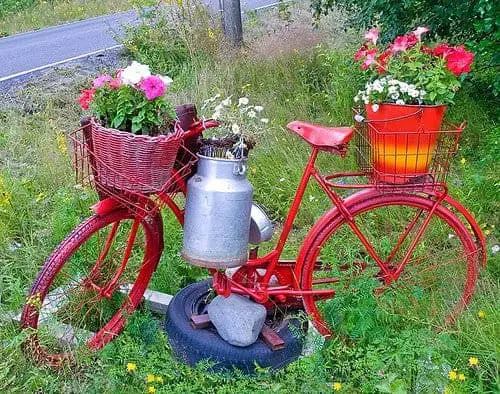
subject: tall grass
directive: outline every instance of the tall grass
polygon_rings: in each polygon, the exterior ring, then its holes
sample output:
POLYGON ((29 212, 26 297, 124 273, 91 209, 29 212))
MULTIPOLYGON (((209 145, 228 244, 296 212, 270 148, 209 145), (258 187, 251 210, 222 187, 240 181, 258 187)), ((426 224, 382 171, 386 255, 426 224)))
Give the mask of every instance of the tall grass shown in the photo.
MULTIPOLYGON (((498 169, 496 145, 498 134, 498 109, 475 96, 473 85, 458 93, 457 102, 448 115, 452 121, 467 119, 469 123, 450 179, 451 193, 469 207, 488 231, 489 268, 482 272, 475 298, 455 328, 439 333, 409 322, 397 328, 383 321, 373 321, 382 334, 375 336, 358 336, 352 344, 334 339, 305 359, 301 359, 274 375, 263 372, 252 379, 236 373, 210 374, 201 367, 193 369, 175 361, 155 319, 145 311, 137 313, 123 335, 99 353, 79 360, 79 368, 54 372, 33 365, 23 357, 20 345, 24 337, 14 324, 5 323, 0 326, 0 391, 41 392, 145 392, 145 374, 152 373, 162 376, 165 383, 156 385, 158 392, 228 392, 332 392, 332 382, 342 382, 344 392, 436 392, 436 388, 455 393, 492 393, 498 389, 499 260, 490 250, 498 241, 498 169), (454 368, 465 375, 466 381, 450 380, 447 373, 454 368), (138 370, 133 375, 126 372, 126 362, 137 362, 138 370), (467 361, 472 356, 480 358, 479 368, 470 368, 467 361), (487 314, 483 320, 476 316, 480 309, 487 314)), ((359 73, 351 60, 350 36, 324 27, 317 32, 318 43, 312 48, 300 47, 300 33, 294 37, 296 44, 279 54, 262 50, 267 42, 277 42, 271 30, 260 28, 255 38, 246 36, 250 47, 260 45, 260 52, 247 49, 240 55, 221 50, 187 59, 179 68, 170 95, 177 103, 200 102, 214 94, 247 96, 264 107, 270 122, 269 128, 250 158, 250 179, 255 188, 255 199, 264 205, 279 227, 286 213, 309 153, 308 145, 285 130, 286 123, 297 118, 332 125, 349 125, 351 99, 360 84, 359 73)), ((77 95, 77 87, 44 93, 44 87, 34 88, 24 98, 37 97, 29 111, 15 110, 0 111, 0 174, 11 197, 8 205, 0 207, 0 262, 4 268, 0 273, 0 313, 20 309, 27 290, 46 256, 74 225, 90 212, 86 209, 96 198, 92 192, 75 188, 67 153, 58 142, 58 136, 77 125, 81 113, 74 99, 77 95)), ((172 293, 205 275, 201 269, 186 266, 178 256, 181 240, 180 226, 166 213, 166 248, 151 288, 172 293)), ((294 257, 302 239, 312 224, 330 205, 315 187, 310 187, 285 252, 288 257, 294 257)), ((132 53, 144 61, 148 60, 148 48, 160 47, 165 39, 163 30, 144 35, 131 33, 129 43, 137 48, 132 53)), ((326 171, 353 168, 354 162, 351 154, 345 159, 323 153, 318 164, 326 171)), ((353 313, 373 313, 377 305, 372 297, 347 297, 353 313)), ((162 55, 150 60, 157 73, 167 71, 171 57, 162 55)), ((302 10, 293 10, 298 25, 291 28, 310 32, 302 10)), ((340 328, 349 335, 351 328, 347 325, 340 328)), ((332 27, 337 16, 332 15, 332 27)))
POLYGON ((7 0, 2 0, 0 7, 0 37, 60 24, 64 23, 117 12, 128 10, 136 7, 140 8, 148 6, 153 6, 156 2, 153 0, 109 0, 105 1, 91 0, 85 0, 81 1, 75 0, 66 1, 60 0, 47 1, 33 0, 23 0, 19 1, 7 0))

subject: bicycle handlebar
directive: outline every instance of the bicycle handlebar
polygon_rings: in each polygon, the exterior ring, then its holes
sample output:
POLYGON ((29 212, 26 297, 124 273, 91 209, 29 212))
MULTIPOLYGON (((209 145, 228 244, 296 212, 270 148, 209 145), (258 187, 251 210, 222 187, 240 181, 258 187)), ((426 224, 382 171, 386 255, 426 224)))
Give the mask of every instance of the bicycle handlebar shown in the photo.
POLYGON ((222 124, 218 121, 213 119, 205 120, 202 119, 195 122, 190 126, 183 136, 184 140, 202 133, 205 129, 216 127, 218 127, 222 124))

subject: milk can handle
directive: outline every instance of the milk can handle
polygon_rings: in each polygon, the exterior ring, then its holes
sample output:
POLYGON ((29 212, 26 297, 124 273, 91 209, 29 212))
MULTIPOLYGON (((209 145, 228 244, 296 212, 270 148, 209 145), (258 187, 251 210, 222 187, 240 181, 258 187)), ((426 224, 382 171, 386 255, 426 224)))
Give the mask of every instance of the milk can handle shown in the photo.
POLYGON ((243 161, 239 161, 239 162, 234 164, 233 171, 234 174, 237 175, 241 176, 245 174, 247 170, 247 166, 243 161))

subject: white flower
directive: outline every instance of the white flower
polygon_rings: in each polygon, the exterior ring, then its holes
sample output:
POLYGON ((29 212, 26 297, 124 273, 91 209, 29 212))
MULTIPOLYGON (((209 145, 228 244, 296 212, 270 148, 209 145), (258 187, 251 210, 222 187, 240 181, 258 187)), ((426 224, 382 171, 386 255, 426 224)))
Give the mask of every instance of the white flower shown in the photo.
POLYGON ((400 90, 403 94, 404 93, 408 92, 409 87, 407 83, 403 82, 399 82, 400 90))
POLYGON ((399 93, 395 93, 390 96, 392 98, 390 99, 397 100, 399 97, 399 93))
POLYGON ((402 100, 400 99, 396 101, 396 104, 400 105, 404 105, 406 103, 402 100))
POLYGON ((249 111, 248 111, 247 115, 249 116, 247 117, 254 118, 256 117, 256 112, 252 110, 251 110, 249 111))
POLYGON ((220 103, 224 106, 228 106, 232 104, 232 102, 231 97, 233 96, 229 96, 220 103))
POLYGON ((398 87, 396 86, 390 86, 388 89, 388 93, 391 94, 397 93, 398 89, 398 87))
POLYGON ((254 107, 255 111, 260 113, 261 112, 265 109, 261 106, 258 105, 254 107))
POLYGON ((424 90, 420 90, 420 96, 423 97, 425 96, 427 92, 424 90))
POLYGON ((285 178, 281 178, 280 177, 279 182, 284 182, 285 180, 285 178))
POLYGON ((309 195, 309 201, 311 202, 316 200, 316 197, 312 195, 309 195))
POLYGON ((363 100, 363 101, 365 105, 369 104, 369 100, 367 98, 363 100))
POLYGON ((268 124, 269 123, 269 119, 265 118, 262 118, 259 120, 263 123, 268 124))
POLYGON ((408 91, 408 93, 411 97, 415 98, 419 96, 419 91, 414 89, 412 89, 408 91))
POLYGON ((134 85, 140 82, 144 78, 146 78, 151 75, 151 73, 148 65, 144 65, 134 61, 120 73, 120 77, 123 84, 128 85, 134 85))
POLYGON ((379 109, 379 105, 377 104, 373 104, 371 107, 373 112, 377 112, 379 109))
POLYGON ((500 245, 497 244, 495 245, 491 248, 493 254, 495 254, 499 252, 500 250, 500 245))
POLYGON ((168 88, 173 82, 173 81, 170 77, 166 76, 159 75, 160 78, 166 86, 168 88))
POLYGON ((240 127, 235 123, 233 123, 232 126, 232 132, 235 134, 239 134, 240 132, 240 127))
POLYGON ((395 85, 399 84, 399 81, 394 79, 392 79, 389 81, 389 85, 395 85))
POLYGON ((358 102, 359 101, 359 97, 357 96, 354 97, 354 102, 358 102))
POLYGON ((249 101, 249 99, 245 97, 241 97, 238 102, 238 106, 244 105, 248 105, 249 101))

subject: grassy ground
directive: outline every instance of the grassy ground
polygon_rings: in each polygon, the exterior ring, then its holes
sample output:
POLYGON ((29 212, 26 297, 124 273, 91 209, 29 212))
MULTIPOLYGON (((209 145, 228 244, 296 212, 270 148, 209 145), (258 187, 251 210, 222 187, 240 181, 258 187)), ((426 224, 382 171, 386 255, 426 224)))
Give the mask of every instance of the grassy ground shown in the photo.
POLYGON ((57 0, 51 1, 29 0, 16 1, 14 0, 3 0, 0 4, 0 37, 22 32, 40 29, 41 28, 101 15, 128 10, 135 7, 140 7, 155 5, 155 0, 111 0, 107 1, 87 0, 82 1, 76 0, 57 0))
MULTIPOLYGON (((379 336, 361 335, 351 346, 334 339, 309 357, 303 358, 273 376, 264 371, 251 379, 237 373, 217 375, 205 372, 202 366, 192 369, 174 361, 158 323, 145 311, 135 314, 123 335, 97 355, 82 357, 78 368, 55 372, 33 365, 23 357, 20 345, 25 335, 14 325, 4 321, 0 328, 0 391, 27 392, 144 392, 146 373, 152 373, 164 379, 155 385, 159 392, 283 392, 332 392, 333 382, 342 382, 344 392, 384 393, 429 392, 468 393, 498 393, 500 380, 498 372, 499 276, 499 254, 493 255, 492 246, 499 244, 498 108, 467 84, 450 110, 449 118, 455 121, 467 119, 469 123, 450 177, 451 194, 464 203, 483 226, 487 235, 489 266, 481 274, 477 291, 469 308, 453 329, 438 333, 414 321, 398 327, 375 319, 372 323, 379 336), (447 373, 456 368, 466 381, 450 380, 447 373), (136 362, 138 371, 130 375, 126 372, 126 362, 136 362), (468 364, 469 357, 479 358, 479 367, 471 368, 468 364), (485 318, 478 319, 478 311, 485 311, 485 318)), ((140 30, 140 34, 131 34, 126 44, 135 57, 150 63, 157 72, 171 72, 176 82, 170 94, 177 103, 200 102, 216 93, 248 96, 256 103, 261 103, 271 121, 265 136, 251 157, 250 176, 256 191, 255 197, 278 223, 283 220, 308 154, 307 146, 284 130, 284 125, 292 119, 305 119, 325 124, 346 125, 351 123, 351 100, 359 85, 358 71, 351 61, 350 35, 341 29, 341 14, 333 14, 317 32, 311 32, 307 12, 293 9, 292 22, 273 17, 266 21, 256 18, 249 20, 246 53, 236 55, 219 48, 213 37, 219 34, 213 25, 193 26, 175 42, 167 24, 140 30), (186 52, 196 55, 179 65, 174 60, 186 52), (283 36, 288 41, 281 46, 283 36)), ((0 313, 17 310, 44 259, 76 223, 88 215, 88 208, 96 197, 91 191, 75 189, 67 151, 61 136, 76 125, 81 114, 75 102, 81 81, 73 87, 49 91, 39 86, 21 92, 24 109, 0 111, 0 264, 0 313)), ((152 288, 171 293, 203 276, 202 270, 188 266, 177 256, 181 239, 180 228, 167 216, 166 250, 152 284, 152 288)), ((314 188, 308 191, 310 204, 300 212, 286 255, 293 258, 303 236, 325 209, 325 202, 314 188)), ((353 168, 352 154, 345 161, 323 154, 319 163, 326 169, 353 168)), ((376 314, 376 304, 370 299, 353 300, 352 313, 376 314)))

